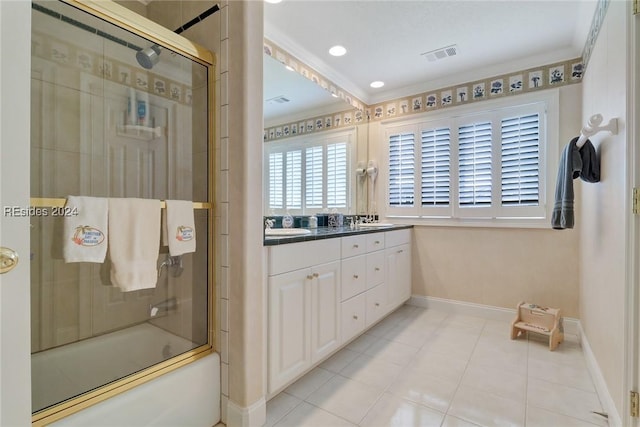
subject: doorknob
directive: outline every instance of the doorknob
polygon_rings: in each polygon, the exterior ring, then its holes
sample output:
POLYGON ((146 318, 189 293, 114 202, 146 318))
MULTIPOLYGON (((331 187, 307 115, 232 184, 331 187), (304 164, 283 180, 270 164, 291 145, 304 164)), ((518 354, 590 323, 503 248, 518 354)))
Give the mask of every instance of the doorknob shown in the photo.
POLYGON ((10 271, 17 265, 18 261, 18 254, 13 250, 9 248, 4 247, 0 247, 0 275, 10 271))

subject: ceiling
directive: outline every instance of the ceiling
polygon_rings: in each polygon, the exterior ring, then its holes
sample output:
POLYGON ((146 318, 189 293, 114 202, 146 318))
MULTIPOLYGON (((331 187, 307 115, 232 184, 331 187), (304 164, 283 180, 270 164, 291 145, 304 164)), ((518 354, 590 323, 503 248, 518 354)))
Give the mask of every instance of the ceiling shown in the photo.
MULTIPOLYGON (((383 101, 461 83, 574 58, 581 56, 596 5, 596 0, 466 0, 424 0, 420 1, 380 0, 337 1, 285 0, 277 4, 264 3, 264 28, 265 36, 369 105, 383 101), (451 45, 457 45, 457 54, 431 63, 420 54, 451 45), (327 50, 336 43, 347 48, 347 55, 333 58, 327 50), (386 86, 374 90, 368 85, 375 80, 383 80, 386 86)), ((270 75, 265 71, 265 93, 270 85, 270 75)), ((297 87, 294 92, 277 94, 295 96, 301 89, 297 87)), ((265 112, 269 115, 269 108, 265 104, 265 112)))

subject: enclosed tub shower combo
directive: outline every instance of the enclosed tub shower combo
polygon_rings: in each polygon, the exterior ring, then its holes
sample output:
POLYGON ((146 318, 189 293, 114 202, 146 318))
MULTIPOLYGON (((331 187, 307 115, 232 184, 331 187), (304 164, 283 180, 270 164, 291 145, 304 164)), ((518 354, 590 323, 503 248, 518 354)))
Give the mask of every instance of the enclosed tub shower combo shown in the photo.
MULTIPOLYGON (((31 284, 32 408, 34 424, 50 424, 141 385, 153 384, 153 380, 213 353, 214 334, 213 255, 213 104, 214 58, 208 51, 114 3, 85 1, 34 1, 32 5, 31 130, 31 284), (184 218, 175 219, 178 203, 184 218), (97 256, 85 254, 104 248, 97 256), (179 251, 172 242, 186 246, 179 251)), ((185 384, 179 387, 219 387, 209 366, 197 376, 203 384, 185 384)))

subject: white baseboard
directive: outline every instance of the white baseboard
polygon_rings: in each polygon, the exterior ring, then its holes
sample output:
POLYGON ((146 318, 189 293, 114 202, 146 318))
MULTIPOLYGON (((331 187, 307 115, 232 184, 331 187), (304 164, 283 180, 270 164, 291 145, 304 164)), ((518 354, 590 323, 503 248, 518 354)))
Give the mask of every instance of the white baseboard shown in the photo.
POLYGON ((622 427, 622 420, 617 410, 614 402, 610 394, 604 378, 598 364, 594 354, 591 348, 588 340, 582 328, 581 324, 578 324, 579 332, 578 336, 581 344, 586 363, 596 390, 598 396, 603 407, 603 411, 608 414, 609 427, 622 427))
POLYGON ((227 402, 226 421, 226 425, 229 427, 260 427, 266 423, 266 402, 263 396, 259 400, 248 407, 241 407, 230 400, 227 402))
MULTIPOLYGON (((414 296, 409 299, 408 304, 427 308, 471 316, 480 317, 487 319, 510 322, 515 318, 516 308, 511 309, 461 301, 425 296, 414 296)), ((579 320, 572 318, 563 317, 564 332, 568 334, 579 335, 580 331, 579 326, 579 320)))

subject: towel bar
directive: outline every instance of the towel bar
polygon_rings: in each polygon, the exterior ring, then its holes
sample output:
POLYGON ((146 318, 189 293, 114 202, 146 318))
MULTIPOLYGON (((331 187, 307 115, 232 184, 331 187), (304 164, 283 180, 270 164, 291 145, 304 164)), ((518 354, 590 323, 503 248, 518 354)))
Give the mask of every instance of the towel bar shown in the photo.
POLYGON ((599 126, 602 122, 603 118, 601 114, 596 114, 590 117, 588 125, 582 128, 580 136, 576 143, 576 147, 581 148, 588 138, 599 132, 604 131, 608 131, 615 135, 618 133, 618 122, 617 118, 610 119, 608 124, 604 126, 599 126))
MULTIPOLYGON (((31 198, 30 203, 31 207, 64 207, 66 202, 66 198, 31 198)), ((212 203, 204 202, 193 202, 193 209, 210 209, 214 206, 212 203)), ((167 207, 165 203, 162 199, 161 206, 163 209, 167 207)))

